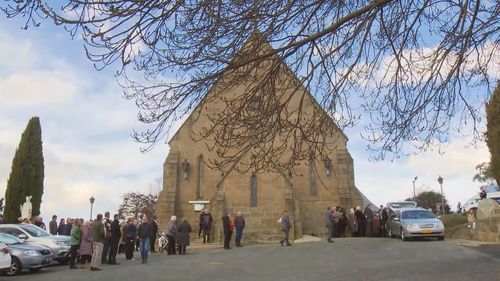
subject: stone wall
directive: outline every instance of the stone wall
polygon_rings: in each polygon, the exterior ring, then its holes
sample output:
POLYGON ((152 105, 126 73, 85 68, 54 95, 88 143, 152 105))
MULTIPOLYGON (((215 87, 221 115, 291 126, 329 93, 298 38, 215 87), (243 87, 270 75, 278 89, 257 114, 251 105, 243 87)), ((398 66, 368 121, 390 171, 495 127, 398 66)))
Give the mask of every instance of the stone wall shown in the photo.
MULTIPOLYGON (((169 142, 170 150, 164 165, 163 189, 158 202, 158 215, 161 228, 165 226, 171 215, 188 219, 197 235, 199 212, 195 211, 190 201, 208 201, 205 206, 212 214, 214 221, 212 238, 216 240, 221 236, 221 218, 225 210, 234 214, 240 210, 246 218, 247 226, 244 233, 246 240, 263 241, 277 240, 281 235, 280 226, 276 221, 281 217, 283 209, 288 210, 292 223, 291 239, 301 238, 303 234, 323 235, 325 231, 323 214, 328 206, 341 206, 347 208, 361 204, 361 196, 355 187, 353 161, 346 147, 347 137, 332 121, 324 124, 331 127, 331 135, 322 140, 326 143, 325 151, 313 161, 305 159, 296 165, 293 173, 281 171, 279 164, 257 175, 257 206, 252 207, 251 196, 251 183, 252 171, 241 174, 229 167, 220 171, 210 168, 210 162, 219 158, 217 151, 208 149, 210 142, 195 136, 211 126, 212 117, 223 112, 227 105, 220 100, 231 100, 244 94, 251 85, 231 83, 231 76, 228 71, 226 79, 220 79, 206 95, 203 101, 186 120, 169 142), (189 170, 185 178, 182 166, 183 161, 189 163, 189 170)), ((297 88, 297 79, 285 66, 278 76, 283 82, 276 90, 276 96, 284 101, 291 97, 287 104, 289 112, 294 112, 302 105, 301 119, 305 122, 318 117, 315 110, 318 106, 305 87, 297 88)), ((251 152, 239 159, 239 164, 252 162, 251 152)), ((292 156, 292 150, 283 150, 283 160, 292 156)), ((281 116, 293 120, 295 113, 290 116, 281 116)), ((265 45, 266 50, 272 50, 271 45, 265 45)))
POLYGON ((495 200, 489 199, 484 199, 479 202, 479 204, 476 216, 477 217, 476 228, 473 234, 475 240, 491 242, 500 242, 500 205, 495 200))
POLYGON ((500 242, 500 205, 495 200, 489 199, 482 199, 479 203, 475 218, 471 215, 468 219, 468 223, 464 224, 460 224, 455 226, 446 228, 446 235, 448 238, 461 239, 467 239, 488 242, 500 242))

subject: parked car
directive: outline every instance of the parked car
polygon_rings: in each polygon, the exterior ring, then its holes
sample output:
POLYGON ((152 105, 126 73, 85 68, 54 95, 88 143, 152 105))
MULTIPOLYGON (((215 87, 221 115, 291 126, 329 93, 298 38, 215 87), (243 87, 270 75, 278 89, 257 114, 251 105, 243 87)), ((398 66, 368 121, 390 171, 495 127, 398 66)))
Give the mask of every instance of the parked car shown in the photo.
POLYGON ((4 243, 0 243, 0 273, 2 273, 2 274, 10 270, 11 264, 11 260, 10 251, 8 247, 4 243))
POLYGON ((389 218, 388 225, 388 233, 389 237, 399 236, 404 241, 417 237, 436 237, 440 240, 444 240, 445 230, 444 223, 431 212, 422 208, 402 208, 393 213, 389 218))
POLYGON ((9 234, 0 233, 0 242, 5 244, 8 246, 12 260, 10 270, 6 271, 7 275, 16 275, 24 269, 27 269, 31 271, 37 271, 46 266, 50 265, 54 256, 49 248, 44 246, 25 242, 9 234))
POLYGON ((4 233, 9 234, 16 237, 25 242, 32 243, 49 247, 52 252, 54 256, 54 260, 60 263, 67 263, 69 260, 69 236, 65 236, 53 235, 44 230, 43 229, 32 224, 0 224, 0 233, 4 233))

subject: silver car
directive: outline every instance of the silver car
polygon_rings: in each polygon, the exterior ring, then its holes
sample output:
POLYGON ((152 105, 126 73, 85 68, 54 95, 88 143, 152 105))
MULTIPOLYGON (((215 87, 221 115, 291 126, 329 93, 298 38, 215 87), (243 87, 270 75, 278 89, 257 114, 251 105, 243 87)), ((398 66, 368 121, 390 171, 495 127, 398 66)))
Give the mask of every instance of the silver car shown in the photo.
POLYGON ((24 242, 17 238, 11 235, 3 233, 0 233, 0 242, 6 244, 8 247, 12 258, 10 270, 6 271, 7 275, 16 275, 22 271, 23 269, 27 269, 31 271, 37 271, 46 266, 50 265, 52 261, 53 257, 51 250, 47 247, 39 245, 24 242))
POLYGON ((69 236, 56 236, 49 233, 41 228, 36 226, 32 224, 0 224, 0 233, 4 233, 9 234, 29 243, 41 245, 49 247, 54 255, 54 260, 60 263, 67 263, 69 260, 69 236))
POLYGON ((396 211, 389 217, 388 226, 388 231, 389 237, 399 236, 404 241, 418 237, 436 237, 440 240, 444 240, 445 230, 444 223, 432 213, 422 208, 404 208, 396 211))
POLYGON ((10 251, 6 244, 0 242, 0 274, 2 274, 7 271, 10 270, 11 264, 11 260, 10 251))

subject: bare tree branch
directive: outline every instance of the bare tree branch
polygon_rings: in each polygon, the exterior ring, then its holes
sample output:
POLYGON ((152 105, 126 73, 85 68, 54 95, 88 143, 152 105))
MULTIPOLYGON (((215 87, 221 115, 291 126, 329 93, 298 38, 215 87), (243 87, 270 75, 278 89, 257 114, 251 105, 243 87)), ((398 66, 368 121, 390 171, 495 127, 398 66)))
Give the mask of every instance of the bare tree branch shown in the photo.
POLYGON ((26 19, 24 27, 38 26, 43 19, 49 19, 68 30, 71 36, 82 36, 88 58, 100 69, 110 66, 118 69, 127 98, 135 101, 139 109, 139 121, 152 125, 149 130, 134 133, 134 138, 150 149, 167 135, 173 123, 194 111, 198 117, 209 102, 222 102, 226 106, 222 113, 209 117, 213 125, 196 132, 196 138, 205 140, 211 150, 216 152, 219 158, 212 161, 213 166, 227 172, 238 161, 234 169, 242 172, 250 170, 257 172, 275 168, 270 163, 283 166, 285 170, 310 156, 321 157, 328 154, 326 147, 338 133, 336 123, 340 129, 355 125, 363 118, 368 146, 376 159, 404 154, 410 144, 419 151, 436 142, 446 142, 452 127, 470 126, 463 132, 481 138, 477 127, 482 117, 481 110, 500 74, 499 40, 500 26, 498 1, 474 0, 431 0, 315 1, 293 0, 226 1, 80 0, 64 0, 62 5, 35 0, 22 1, 6 0, 2 8, 8 17, 22 17, 26 19), (255 45, 240 51, 257 29, 273 49, 255 45), (244 85, 245 91, 226 101, 217 94, 236 85, 244 85), (305 114, 310 92, 314 95, 314 111, 305 114), (487 87, 488 95, 472 95, 473 88, 487 87), (299 79, 290 84, 283 80, 287 74, 297 75, 299 79), (281 156, 286 149, 293 149, 292 157, 285 159, 281 156), (137 72, 143 74, 143 80, 131 79, 137 72))

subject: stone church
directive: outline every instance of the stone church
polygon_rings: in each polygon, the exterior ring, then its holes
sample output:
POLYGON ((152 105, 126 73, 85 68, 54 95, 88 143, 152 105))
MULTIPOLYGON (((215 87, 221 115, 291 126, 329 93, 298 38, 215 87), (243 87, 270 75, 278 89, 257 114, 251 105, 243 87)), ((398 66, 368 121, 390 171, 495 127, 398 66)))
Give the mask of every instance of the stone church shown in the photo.
MULTIPOLYGON (((321 236, 326 232, 323 219, 327 206, 339 206, 347 208, 363 205, 362 195, 355 186, 353 164, 353 160, 346 146, 348 139, 328 116, 328 124, 336 134, 329 137, 327 158, 312 158, 301 165, 296 165, 294 174, 273 170, 254 173, 250 171, 243 173, 233 170, 223 173, 207 164, 218 157, 214 150, 209 150, 207 144, 194 136, 197 132, 211 123, 210 114, 217 114, 223 110, 224 104, 205 97, 202 110, 196 107, 169 142, 170 150, 163 167, 163 189, 160 194, 156 210, 161 230, 166 225, 172 215, 182 218, 187 218, 193 228, 193 236, 198 233, 198 218, 202 209, 207 208, 213 216, 212 240, 223 241, 221 221, 224 212, 229 211, 233 216, 240 210, 247 221, 242 240, 258 242, 273 241, 280 239, 280 225, 276 222, 281 216, 284 209, 288 209, 292 223, 291 239, 298 239, 304 234, 321 236)), ((225 79, 219 79, 207 94, 208 97, 218 96, 229 99, 243 89, 238 84, 228 88, 218 87, 217 83, 225 79)), ((318 105, 311 94, 300 83, 302 94, 307 97, 302 108, 306 111, 318 105)), ((251 36, 242 50, 253 44, 259 44, 262 50, 273 50, 265 40, 252 40, 251 36)), ((292 71, 284 71, 283 75, 286 81, 299 81, 292 71)), ((276 56, 269 59, 278 60, 287 69, 284 61, 276 56)), ((296 105, 298 101, 291 101, 291 106, 296 105)))

